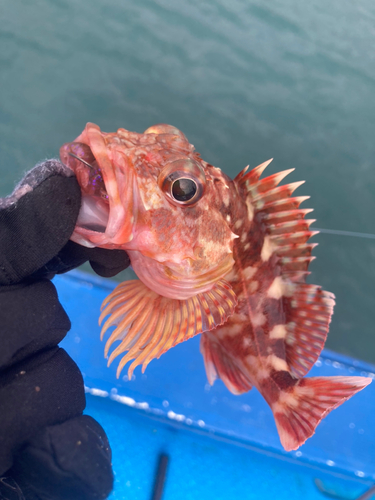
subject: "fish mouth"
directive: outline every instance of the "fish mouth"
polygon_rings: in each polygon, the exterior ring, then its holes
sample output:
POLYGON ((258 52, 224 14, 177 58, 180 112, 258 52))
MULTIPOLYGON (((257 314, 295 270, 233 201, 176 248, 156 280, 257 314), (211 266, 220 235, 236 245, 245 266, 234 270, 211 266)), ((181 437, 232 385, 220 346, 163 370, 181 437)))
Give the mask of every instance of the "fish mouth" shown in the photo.
POLYGON ((133 233, 136 217, 135 197, 136 181, 134 169, 129 166, 125 157, 120 150, 111 147, 106 137, 111 134, 102 133, 99 127, 92 123, 88 123, 83 131, 74 142, 64 144, 59 151, 62 162, 74 171, 82 193, 82 203, 75 230, 71 238, 75 242, 88 247, 93 247, 126 249, 126 245, 133 239, 133 233))
POLYGON ((82 196, 82 203, 80 212, 78 217, 77 224, 80 228, 95 232, 104 233, 107 227, 109 216, 109 206, 108 195, 103 178, 101 168, 92 151, 89 145, 79 142, 72 142, 63 145, 60 150, 60 155, 62 162, 74 172, 81 188, 82 196))

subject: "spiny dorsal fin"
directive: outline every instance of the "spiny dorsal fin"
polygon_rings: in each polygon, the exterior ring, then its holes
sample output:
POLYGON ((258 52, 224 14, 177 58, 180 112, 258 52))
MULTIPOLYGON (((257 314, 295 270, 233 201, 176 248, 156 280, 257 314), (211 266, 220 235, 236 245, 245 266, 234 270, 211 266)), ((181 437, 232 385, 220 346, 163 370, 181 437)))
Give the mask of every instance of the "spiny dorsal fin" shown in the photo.
POLYGON ((272 257, 277 257, 277 263, 281 268, 281 278, 287 288, 294 291, 289 295, 282 298, 286 318, 284 326, 272 333, 285 340, 286 360, 294 375, 302 377, 311 369, 324 346, 335 302, 333 294, 323 291, 319 286, 305 284, 310 262, 315 258, 310 254, 317 244, 308 244, 308 240, 318 231, 310 231, 310 225, 315 221, 304 217, 313 210, 299 208, 300 204, 310 197, 291 197, 292 193, 304 182, 296 182, 280 186, 279 184, 293 169, 286 170, 260 180, 260 176, 270 162, 269 160, 247 173, 243 172, 235 179, 240 193, 247 199, 247 205, 251 204, 253 217, 258 219, 263 225, 265 233, 260 259, 266 264, 272 257))
MULTIPOLYGON (((289 169, 261 179, 260 176, 272 160, 271 159, 246 173, 246 168, 234 179, 240 191, 248 200, 254 210, 254 217, 259 216, 264 225, 266 234, 262 259, 267 260, 274 254, 279 256, 282 267, 282 274, 294 271, 306 271, 312 259, 311 252, 316 244, 307 245, 307 240, 318 232, 310 230, 310 225, 316 220, 312 219, 308 220, 304 218, 312 209, 299 209, 299 205, 309 197, 291 197, 291 195, 304 181, 279 186, 280 182, 295 169, 289 169)), ((305 275, 300 280, 305 282, 305 275)))

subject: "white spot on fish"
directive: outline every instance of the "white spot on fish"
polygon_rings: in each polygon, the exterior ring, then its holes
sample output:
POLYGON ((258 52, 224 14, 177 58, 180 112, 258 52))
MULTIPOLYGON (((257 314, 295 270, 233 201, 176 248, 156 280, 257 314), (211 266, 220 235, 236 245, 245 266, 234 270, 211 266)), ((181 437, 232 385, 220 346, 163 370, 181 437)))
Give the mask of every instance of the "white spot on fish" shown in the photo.
POLYGON ((281 298, 284 294, 285 288, 283 280, 280 276, 277 276, 273 281, 267 293, 267 297, 275 299, 277 300, 281 298))
POLYGON ((268 261, 271 256, 273 253, 274 249, 274 245, 273 245, 269 236, 265 236, 264 241, 261 252, 261 257, 263 261, 268 261))
POLYGON ((229 222, 231 221, 231 218, 229 214, 226 216, 226 221, 229 222))
POLYGON ((229 281, 236 281, 238 278, 236 271, 233 268, 230 272, 225 275, 225 279, 229 281))
POLYGON ((245 279, 250 280, 254 275, 257 271, 257 267, 249 266, 243 270, 243 274, 245 279))
POLYGON ((288 365, 285 360, 282 359, 273 354, 267 357, 268 362, 271 364, 274 369, 281 371, 288 371, 288 365))
POLYGON ((255 373, 258 380, 262 379, 266 379, 269 378, 270 372, 268 367, 264 366, 259 357, 253 356, 254 355, 249 355, 245 357, 245 361, 247 364, 251 372, 255 373))
POLYGON ((231 325, 226 327, 222 327, 220 333, 223 335, 230 337, 234 337, 238 335, 242 330, 242 325, 240 324, 233 324, 231 325))
POLYGON ((243 346, 246 348, 250 346, 252 342, 251 341, 249 338, 245 337, 243 340, 243 346))
POLYGON ((254 214, 254 208, 249 199, 248 197, 246 200, 247 211, 248 213, 248 220, 251 221, 253 220, 254 214))
POLYGON ((236 221, 234 225, 235 228, 238 229, 243 225, 243 221, 244 220, 240 219, 236 221))
POLYGON ((258 327, 263 325, 266 321, 266 316, 262 313, 256 313, 258 314, 254 314, 251 319, 252 319, 252 323, 254 327, 258 327))
POLYGON ((272 339, 283 339, 286 337, 287 333, 286 325, 282 324, 278 324, 280 325, 275 325, 272 329, 269 334, 269 337, 272 339))
POLYGON ((294 391, 292 392, 281 391, 279 397, 278 401, 277 401, 271 405, 272 409, 274 413, 279 413, 277 412, 283 413, 285 409, 285 407, 294 408, 298 406, 298 400, 294 393, 294 391))
POLYGON ((249 246, 250 248, 250 243, 246 243, 244 247, 244 250, 248 250, 249 246))
POLYGON ((205 359, 205 363, 207 378, 210 385, 213 385, 217 377, 217 373, 214 365, 212 362, 205 359))
POLYGON ((244 233, 242 233, 240 240, 243 244, 245 242, 247 238, 247 235, 244 231, 244 233))
POLYGON ((231 318, 233 322, 239 323, 240 322, 244 322, 248 321, 248 317, 247 314, 234 313, 231 318))
POLYGON ((253 293, 257 290, 259 286, 259 282, 257 281, 251 281, 248 287, 248 291, 249 293, 253 293))

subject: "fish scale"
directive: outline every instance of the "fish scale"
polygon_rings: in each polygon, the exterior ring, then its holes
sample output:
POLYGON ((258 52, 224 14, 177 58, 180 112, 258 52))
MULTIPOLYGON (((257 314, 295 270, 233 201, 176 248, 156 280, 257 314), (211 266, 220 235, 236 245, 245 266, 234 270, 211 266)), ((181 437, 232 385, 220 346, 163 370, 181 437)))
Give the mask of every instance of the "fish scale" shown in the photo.
POLYGON ((109 315, 102 328, 101 338, 114 326, 105 346, 105 356, 109 355, 108 364, 121 355, 117 376, 129 361, 128 378, 139 364, 143 372, 150 362, 178 344, 202 333, 200 347, 210 385, 219 377, 233 394, 240 394, 256 387, 271 407, 282 444, 286 450, 296 449, 314 433, 317 425, 328 413, 371 382, 369 377, 332 377, 304 378, 318 358, 326 339, 335 303, 334 296, 317 285, 306 284, 309 264, 314 258, 311 254, 316 244, 308 241, 318 232, 309 229, 314 220, 305 218, 312 210, 299 207, 309 196, 292 196, 303 181, 280 185, 293 168, 260 179, 270 160, 251 170, 247 167, 233 180, 201 158, 182 132, 170 125, 161 124, 150 127, 143 135, 120 128, 116 133, 103 133, 97 125, 89 123, 77 140, 61 147, 61 160, 75 172, 82 191, 82 207, 72 239, 82 245, 125 250, 139 279, 120 284, 103 303, 100 323, 109 315), (191 187, 181 198, 175 197, 174 182, 181 179, 191 187))

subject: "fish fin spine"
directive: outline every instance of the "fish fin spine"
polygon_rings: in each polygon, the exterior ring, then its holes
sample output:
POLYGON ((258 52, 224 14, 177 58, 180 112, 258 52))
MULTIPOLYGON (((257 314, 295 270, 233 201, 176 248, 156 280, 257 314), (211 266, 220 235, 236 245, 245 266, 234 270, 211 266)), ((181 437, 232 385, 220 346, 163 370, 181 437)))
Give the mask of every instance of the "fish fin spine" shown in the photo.
POLYGON ((299 380, 295 386, 289 391, 281 391, 278 401, 271 405, 274 415, 281 442, 286 451, 291 451, 296 449, 300 446, 310 437, 314 434, 316 427, 323 418, 331 411, 339 406, 355 394, 366 387, 372 380, 371 378, 361 377, 347 377, 340 376, 336 377, 315 377, 299 380))
POLYGON ((217 378, 220 378, 231 393, 238 395, 247 392, 252 389, 252 385, 248 378, 229 354, 225 350, 222 345, 218 342, 208 333, 204 333, 201 337, 200 346, 200 350, 203 356, 208 382, 212 385, 217 378))
POLYGON ((233 313, 237 304, 237 298, 231 286, 221 278, 209 291, 200 293, 185 300, 173 299, 159 295, 150 289, 139 280, 134 280, 120 284, 104 302, 104 306, 100 319, 100 324, 107 315, 110 315, 102 327, 101 340, 111 326, 117 327, 112 332, 106 343, 105 350, 105 357, 113 346, 114 342, 121 341, 111 353, 108 360, 108 365, 119 355, 127 352, 120 361, 117 372, 118 378, 125 364, 129 361, 134 360, 128 371, 129 380, 135 367, 142 364, 144 370, 151 360, 160 356, 174 346, 202 332, 211 330, 226 322, 233 313))
POLYGON ((314 285, 297 283, 297 289, 292 298, 283 299, 289 304, 286 315, 286 329, 285 344, 286 360, 293 374, 300 378, 308 373, 318 358, 324 346, 333 312, 333 308, 335 304, 334 295, 321 289, 321 287, 314 285))
POLYGON ((259 262, 266 264, 271 260, 279 266, 279 274, 277 291, 281 293, 272 296, 281 300, 285 311, 285 325, 279 325, 278 335, 284 332, 286 360, 294 376, 303 377, 312 367, 324 346, 335 303, 333 294, 324 291, 318 286, 306 284, 309 265, 316 258, 310 254, 316 245, 307 241, 318 232, 309 229, 314 220, 304 218, 312 210, 299 208, 300 204, 309 197, 291 197, 292 192, 302 183, 294 183, 282 186, 277 185, 291 170, 285 171, 260 180, 259 167, 245 174, 238 178, 239 190, 247 197, 254 208, 254 218, 257 218, 264 228, 264 239, 259 262))

